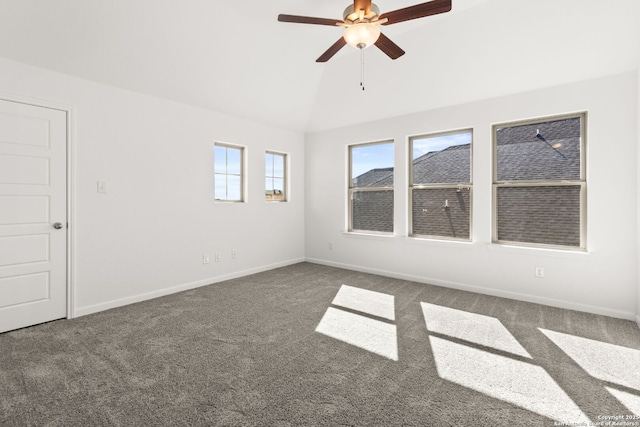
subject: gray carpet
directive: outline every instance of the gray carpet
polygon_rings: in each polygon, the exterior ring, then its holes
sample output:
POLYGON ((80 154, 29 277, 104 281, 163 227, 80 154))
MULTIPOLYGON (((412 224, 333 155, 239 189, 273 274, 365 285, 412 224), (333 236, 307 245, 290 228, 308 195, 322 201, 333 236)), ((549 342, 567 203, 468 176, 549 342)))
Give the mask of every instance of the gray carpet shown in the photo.
POLYGON ((558 423, 597 423, 609 417, 640 415, 640 329, 632 322, 305 263, 294 265, 76 319, 53 322, 0 335, 0 426, 245 426, 337 426, 551 426, 558 423))

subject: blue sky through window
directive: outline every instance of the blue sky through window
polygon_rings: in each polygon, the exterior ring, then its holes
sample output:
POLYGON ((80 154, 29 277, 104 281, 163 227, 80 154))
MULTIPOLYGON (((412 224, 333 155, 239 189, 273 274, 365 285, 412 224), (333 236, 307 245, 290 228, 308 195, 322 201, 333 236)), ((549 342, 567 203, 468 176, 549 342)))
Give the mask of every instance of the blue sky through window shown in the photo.
MULTIPOLYGON (((361 175, 373 169, 386 168, 394 166, 394 143, 379 143, 352 147, 352 179, 361 175)), ((461 133, 433 136, 427 136, 413 139, 413 151, 412 155, 414 160, 419 157, 429 152, 440 151, 453 146, 462 145, 471 143, 472 136, 471 132, 466 131, 461 133)))
POLYGON ((453 134, 434 136, 426 136, 423 138, 417 138, 413 139, 413 160, 421 156, 430 152, 442 151, 443 150, 450 147, 460 145, 470 144, 471 142, 472 135, 470 131, 465 131, 467 132, 453 134))
POLYGON ((242 149, 223 146, 215 146, 214 153, 214 187, 215 200, 226 200, 239 201, 242 197, 242 181, 241 177, 242 169, 242 149))
POLYGON ((351 157, 352 157, 352 178, 357 177, 370 170, 380 168, 394 167, 394 147, 393 143, 382 143, 380 144, 372 144, 352 147, 351 157))
POLYGON ((282 195, 284 193, 285 177, 285 154, 266 153, 265 158, 265 189, 268 195, 275 191, 282 195))

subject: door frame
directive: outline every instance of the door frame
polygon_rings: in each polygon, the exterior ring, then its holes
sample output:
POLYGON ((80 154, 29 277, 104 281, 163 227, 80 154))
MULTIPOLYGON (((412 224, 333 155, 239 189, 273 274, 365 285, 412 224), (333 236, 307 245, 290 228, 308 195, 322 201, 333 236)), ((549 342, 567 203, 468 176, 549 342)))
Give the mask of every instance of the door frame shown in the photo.
POLYGON ((66 318, 71 319, 75 317, 75 244, 75 229, 76 205, 75 201, 76 187, 76 168, 74 107, 70 104, 8 92, 0 90, 0 100, 10 102, 25 104, 37 107, 46 108, 66 112, 66 191, 67 201, 66 205, 67 215, 66 220, 67 226, 65 229, 67 242, 66 249, 66 254, 67 258, 66 263, 66 318))

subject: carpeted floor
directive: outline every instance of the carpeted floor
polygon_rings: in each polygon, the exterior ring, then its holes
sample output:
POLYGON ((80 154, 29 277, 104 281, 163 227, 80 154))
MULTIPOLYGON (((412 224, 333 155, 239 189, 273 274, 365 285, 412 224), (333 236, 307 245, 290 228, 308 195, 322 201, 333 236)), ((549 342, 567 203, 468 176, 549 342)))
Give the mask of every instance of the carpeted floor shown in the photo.
POLYGON ((595 424, 619 415, 640 426, 640 401, 640 329, 632 322, 305 263, 294 265, 76 319, 53 322, 0 335, 0 426, 317 426, 551 426, 563 423, 595 424))

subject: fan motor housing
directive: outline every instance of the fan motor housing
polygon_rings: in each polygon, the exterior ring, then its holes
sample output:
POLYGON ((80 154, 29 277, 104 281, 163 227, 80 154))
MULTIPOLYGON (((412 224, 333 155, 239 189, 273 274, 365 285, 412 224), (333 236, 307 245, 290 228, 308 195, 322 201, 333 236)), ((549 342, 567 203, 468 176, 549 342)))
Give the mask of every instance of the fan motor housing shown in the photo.
MULTIPOLYGON (((354 23, 358 20, 359 16, 358 12, 354 10, 354 4, 350 4, 350 5, 346 7, 343 13, 343 19, 349 22, 354 23)), ((380 10, 377 5, 371 2, 370 13, 364 16, 365 21, 368 22, 373 20, 379 16, 380 10)))

